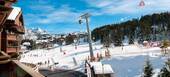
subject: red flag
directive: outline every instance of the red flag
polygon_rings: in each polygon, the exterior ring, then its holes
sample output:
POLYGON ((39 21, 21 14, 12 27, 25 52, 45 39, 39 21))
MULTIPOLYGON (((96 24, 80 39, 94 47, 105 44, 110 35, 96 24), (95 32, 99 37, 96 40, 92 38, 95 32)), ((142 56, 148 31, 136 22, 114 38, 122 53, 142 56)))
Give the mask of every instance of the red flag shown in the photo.
POLYGON ((142 0, 141 1, 139 4, 139 6, 145 6, 145 2, 142 0))

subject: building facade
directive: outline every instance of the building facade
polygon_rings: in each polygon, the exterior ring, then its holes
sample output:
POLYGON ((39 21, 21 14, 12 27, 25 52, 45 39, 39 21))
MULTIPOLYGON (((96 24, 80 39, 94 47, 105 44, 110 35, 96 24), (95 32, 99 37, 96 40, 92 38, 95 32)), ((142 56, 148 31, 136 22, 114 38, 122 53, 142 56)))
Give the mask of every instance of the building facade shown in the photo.
POLYGON ((24 25, 22 13, 21 8, 17 7, 2 7, 1 5, 0 10, 1 10, 0 13, 0 25, 1 35, 0 33, 1 39, 0 37, 1 41, 0 45, 1 47, 1 51, 3 51, 9 54, 10 54, 10 55, 15 53, 15 54, 20 51, 20 45, 22 38, 22 34, 24 34, 24 25))

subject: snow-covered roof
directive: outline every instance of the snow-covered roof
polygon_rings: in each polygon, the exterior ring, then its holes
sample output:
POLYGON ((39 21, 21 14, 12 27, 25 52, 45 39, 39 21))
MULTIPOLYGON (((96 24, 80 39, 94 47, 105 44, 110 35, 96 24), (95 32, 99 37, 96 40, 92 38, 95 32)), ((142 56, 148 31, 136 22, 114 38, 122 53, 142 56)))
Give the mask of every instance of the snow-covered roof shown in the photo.
POLYGON ((27 46, 31 45, 30 42, 24 42, 23 45, 27 45, 27 46))
POLYGON ((7 19, 10 20, 15 20, 18 14, 20 13, 21 9, 20 7, 13 7, 13 9, 11 13, 10 14, 7 19))
POLYGON ((48 42, 48 40, 37 40, 36 43, 37 45, 37 43, 48 42))
POLYGON ((103 64, 100 62, 91 62, 90 64, 94 69, 95 74, 110 74, 114 73, 113 69, 112 68, 109 64, 103 64))
POLYGON ((103 65, 104 71, 104 73, 114 73, 113 69, 112 69, 111 65, 107 64, 105 64, 103 65))
POLYGON ((148 41, 143 41, 143 43, 148 43, 148 41))

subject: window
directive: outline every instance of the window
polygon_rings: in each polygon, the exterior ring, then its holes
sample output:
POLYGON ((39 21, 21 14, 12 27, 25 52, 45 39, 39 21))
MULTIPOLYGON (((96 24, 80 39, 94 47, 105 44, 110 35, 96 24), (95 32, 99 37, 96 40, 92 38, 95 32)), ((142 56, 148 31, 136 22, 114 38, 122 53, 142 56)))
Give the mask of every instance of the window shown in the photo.
POLYGON ((8 41, 8 47, 18 47, 19 46, 17 41, 8 41))

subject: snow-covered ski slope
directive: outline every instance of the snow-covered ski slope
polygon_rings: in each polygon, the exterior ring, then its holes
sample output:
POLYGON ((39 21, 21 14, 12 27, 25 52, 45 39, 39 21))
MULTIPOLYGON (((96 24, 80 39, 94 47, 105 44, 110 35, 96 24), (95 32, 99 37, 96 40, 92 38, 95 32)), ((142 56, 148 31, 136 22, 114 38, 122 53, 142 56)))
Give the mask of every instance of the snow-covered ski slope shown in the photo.
MULTIPOLYGON (((166 59, 166 57, 163 57, 161 54, 161 50, 159 47, 147 48, 142 47, 135 45, 128 45, 123 47, 119 46, 121 47, 110 47, 109 49, 111 56, 110 58, 104 58, 102 61, 102 63, 106 64, 110 64, 115 72, 116 77, 140 77, 140 76, 142 73, 144 63, 147 57, 149 57, 154 68, 157 73, 156 73, 154 77, 156 77, 156 75, 160 69, 161 69, 164 64, 164 62, 166 59)), ((62 47, 63 52, 60 52, 60 46, 56 46, 55 48, 47 50, 48 49, 40 49, 29 51, 29 52, 22 55, 20 61, 23 62, 37 64, 41 62, 41 67, 46 67, 50 66, 57 69, 58 68, 70 69, 74 69, 78 70, 83 71, 84 66, 84 62, 88 57, 90 55, 89 52, 88 44, 81 44, 83 45, 78 45, 76 50, 75 45, 67 45, 62 47), (73 57, 76 59, 77 64, 76 66, 74 59, 73 61, 73 57), (55 63, 59 63, 55 65, 54 65, 55 63)), ((106 48, 103 48, 101 44, 95 44, 94 42, 93 47, 93 48, 95 56, 97 56, 97 53, 102 54, 104 57, 105 55, 106 48)))

